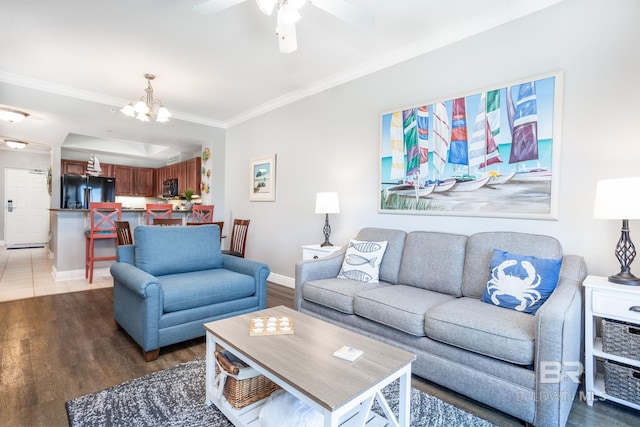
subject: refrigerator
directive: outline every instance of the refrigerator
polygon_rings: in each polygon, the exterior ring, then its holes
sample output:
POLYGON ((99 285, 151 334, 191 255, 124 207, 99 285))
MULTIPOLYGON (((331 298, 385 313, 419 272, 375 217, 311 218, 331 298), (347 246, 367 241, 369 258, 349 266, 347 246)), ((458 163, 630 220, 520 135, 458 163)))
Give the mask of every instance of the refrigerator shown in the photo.
POLYGON ((61 201, 60 205, 62 209, 89 209, 89 202, 115 202, 115 178, 109 177, 99 177, 65 174, 62 178, 61 193, 61 201))

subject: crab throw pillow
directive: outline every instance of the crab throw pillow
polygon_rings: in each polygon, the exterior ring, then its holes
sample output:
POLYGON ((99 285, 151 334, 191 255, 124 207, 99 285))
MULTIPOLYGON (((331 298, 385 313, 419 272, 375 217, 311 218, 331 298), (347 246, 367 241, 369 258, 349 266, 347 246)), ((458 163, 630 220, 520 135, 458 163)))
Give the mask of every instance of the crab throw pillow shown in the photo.
POLYGON ((554 290, 558 281, 562 259, 552 259, 514 254, 499 249, 495 249, 490 264, 490 271, 488 281, 483 293, 481 300, 488 303, 526 313, 535 314, 539 307, 547 300, 554 290))
POLYGON ((371 283, 379 283, 379 268, 387 245, 387 241, 376 242, 362 241, 351 239, 347 249, 345 255, 341 269, 337 277, 342 278, 371 283))

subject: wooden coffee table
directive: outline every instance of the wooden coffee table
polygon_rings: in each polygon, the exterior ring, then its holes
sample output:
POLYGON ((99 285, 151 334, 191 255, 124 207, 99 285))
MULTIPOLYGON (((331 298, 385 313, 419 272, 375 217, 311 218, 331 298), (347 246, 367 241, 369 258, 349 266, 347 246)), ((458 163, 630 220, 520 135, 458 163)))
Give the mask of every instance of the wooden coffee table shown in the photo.
POLYGON ((390 425, 409 427, 410 417, 411 363, 417 358, 413 354, 281 306, 204 324, 206 335, 206 403, 215 405, 237 426, 259 426, 258 413, 263 400, 240 409, 234 409, 224 398, 216 399, 214 353, 217 345, 222 347, 322 414, 325 427, 378 425, 376 421, 383 418, 369 410, 376 399, 383 410, 390 425), (291 316, 295 333, 287 335, 249 336, 249 327, 252 317, 270 317, 291 316), (399 378, 399 416, 397 421, 380 390, 399 378), (345 345, 362 350, 364 354, 352 362, 333 357, 333 352, 345 345))

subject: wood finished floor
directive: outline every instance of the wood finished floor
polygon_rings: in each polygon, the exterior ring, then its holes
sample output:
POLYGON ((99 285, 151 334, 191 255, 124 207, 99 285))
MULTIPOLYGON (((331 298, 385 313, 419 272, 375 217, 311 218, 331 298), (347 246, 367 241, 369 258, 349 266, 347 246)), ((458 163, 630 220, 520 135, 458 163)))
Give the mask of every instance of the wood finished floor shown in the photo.
MULTIPOLYGON (((162 348, 159 359, 153 362, 146 363, 138 346, 124 333, 117 329, 112 316, 112 287, 94 290, 36 297, 22 300, 0 303, 0 426, 66 426, 67 420, 64 404, 67 400, 104 389, 135 378, 204 356, 205 348, 204 338, 162 348)), ((568 426, 640 426, 640 412, 608 402, 597 402, 590 408, 583 402, 575 400, 568 426)), ((522 426, 521 422, 414 376, 413 386, 500 426, 522 426)), ((279 285, 268 284, 267 303, 269 307, 280 305, 293 307, 293 290, 279 285)))

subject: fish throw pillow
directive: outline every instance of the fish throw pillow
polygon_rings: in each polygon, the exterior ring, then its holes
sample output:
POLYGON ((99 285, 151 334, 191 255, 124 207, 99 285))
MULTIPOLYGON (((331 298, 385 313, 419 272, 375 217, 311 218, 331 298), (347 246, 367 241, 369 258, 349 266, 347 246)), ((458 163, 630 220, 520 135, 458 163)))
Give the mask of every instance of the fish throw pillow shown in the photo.
POLYGON ((385 251, 387 246, 387 241, 376 242, 362 241, 351 239, 345 254, 344 260, 340 271, 337 277, 347 279, 370 283, 379 283, 379 268, 385 251))

